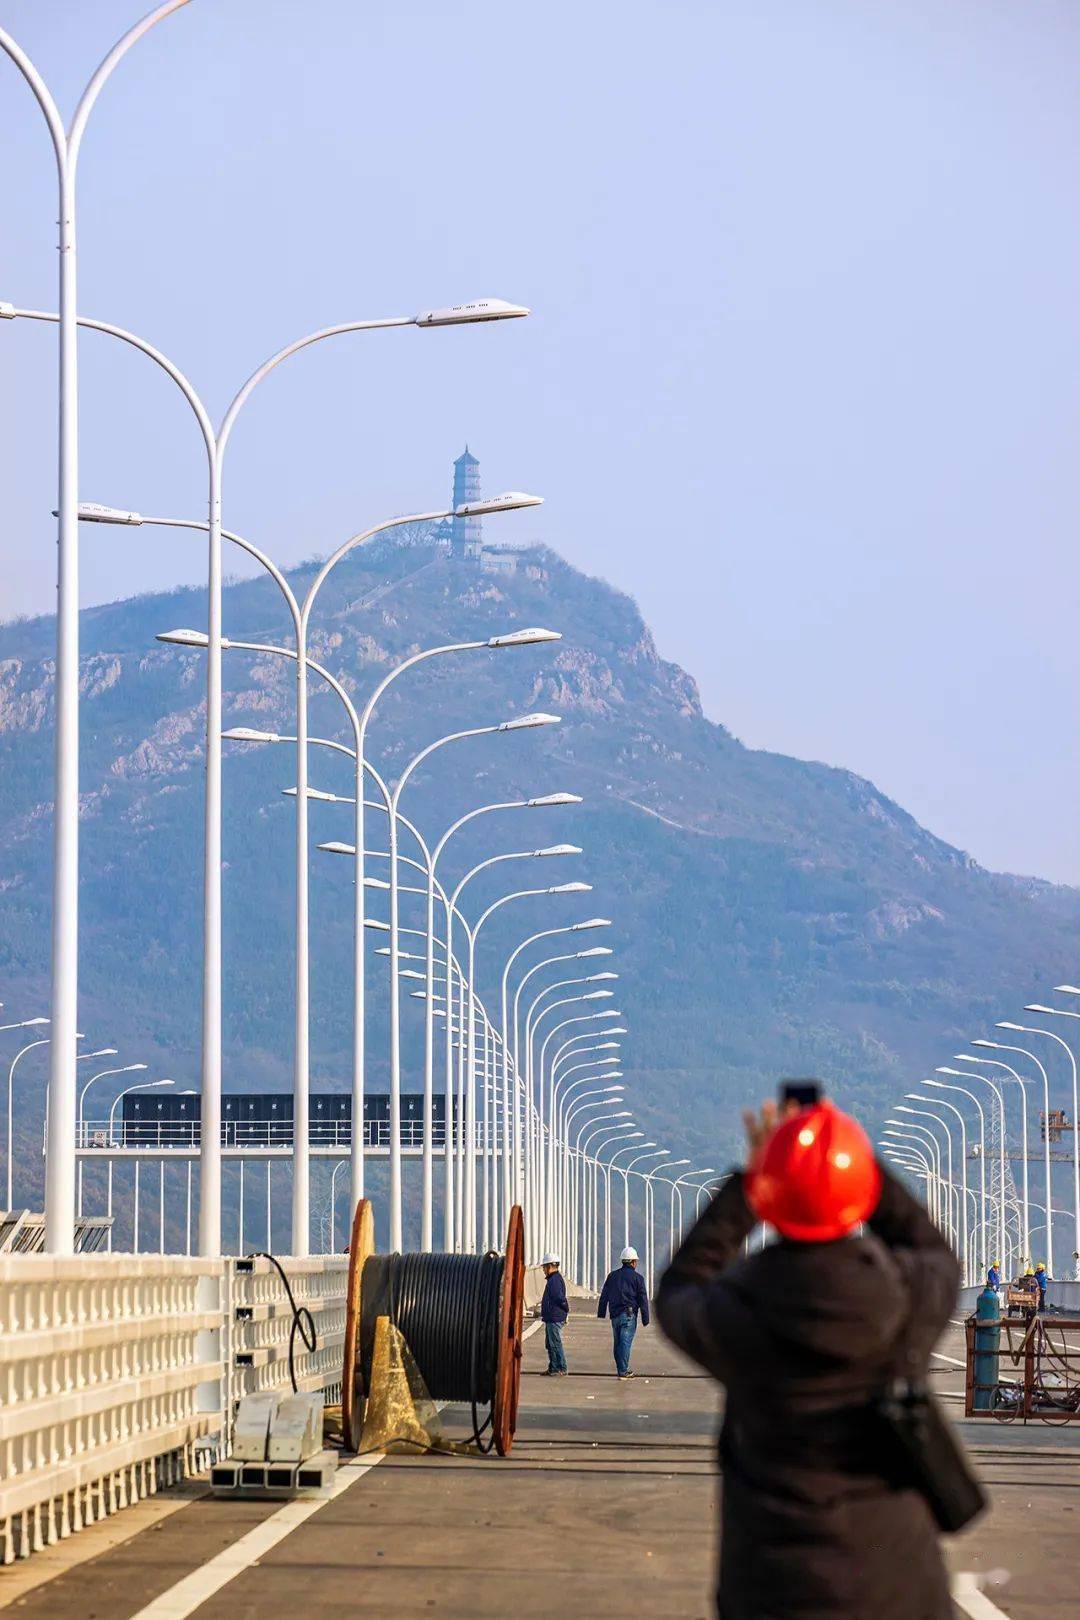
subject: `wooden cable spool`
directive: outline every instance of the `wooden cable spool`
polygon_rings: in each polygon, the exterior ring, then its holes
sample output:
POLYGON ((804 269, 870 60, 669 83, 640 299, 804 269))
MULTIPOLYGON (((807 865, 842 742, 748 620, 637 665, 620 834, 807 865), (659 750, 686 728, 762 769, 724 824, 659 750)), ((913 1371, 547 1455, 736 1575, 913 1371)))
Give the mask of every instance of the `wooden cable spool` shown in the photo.
MULTIPOLYGON (((434 1397, 453 1401, 472 1400, 473 1407, 491 1405, 492 1446, 501 1457, 509 1453, 515 1432, 520 1389, 524 1287, 524 1225, 520 1206, 511 1209, 504 1256, 378 1256, 375 1249, 373 1211, 369 1200, 360 1199, 354 1212, 347 1286, 342 1385, 342 1419, 346 1447, 355 1452, 360 1447, 366 1400, 364 1365, 370 1366, 371 1319, 377 1313, 396 1318, 403 1288, 417 1343, 409 1345, 434 1397), (456 1357, 455 1372, 476 1347, 481 1322, 487 1321, 494 1340, 480 1341, 481 1356, 491 1388, 476 1390, 476 1355, 470 1358, 472 1388, 438 1387, 439 1362, 434 1359, 426 1369, 421 1356, 433 1353, 426 1343, 425 1298, 433 1294, 444 1350, 448 1342, 456 1357), (447 1268, 453 1268, 452 1280, 466 1279, 470 1303, 478 1297, 481 1281, 486 1291, 483 1312, 469 1311, 467 1300, 446 1294, 447 1268), (499 1265, 496 1300, 491 1297, 492 1265, 499 1265), (367 1271, 367 1318, 365 1314, 365 1267, 367 1271)), ((394 1322, 409 1339, 408 1321, 398 1320, 394 1322)))

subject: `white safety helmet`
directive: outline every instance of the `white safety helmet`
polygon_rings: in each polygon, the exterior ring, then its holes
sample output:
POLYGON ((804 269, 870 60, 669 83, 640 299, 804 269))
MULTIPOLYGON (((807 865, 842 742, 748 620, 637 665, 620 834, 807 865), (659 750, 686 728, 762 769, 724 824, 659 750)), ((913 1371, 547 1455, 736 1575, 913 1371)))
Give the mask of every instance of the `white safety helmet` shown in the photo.
POLYGON ((639 1257, 636 1249, 632 1246, 627 1246, 621 1251, 620 1258, 620 1262, 637 1261, 639 1257))
POLYGON ((561 1262, 557 1253, 549 1252, 542 1257, 541 1266, 552 1265, 558 1266, 561 1262))

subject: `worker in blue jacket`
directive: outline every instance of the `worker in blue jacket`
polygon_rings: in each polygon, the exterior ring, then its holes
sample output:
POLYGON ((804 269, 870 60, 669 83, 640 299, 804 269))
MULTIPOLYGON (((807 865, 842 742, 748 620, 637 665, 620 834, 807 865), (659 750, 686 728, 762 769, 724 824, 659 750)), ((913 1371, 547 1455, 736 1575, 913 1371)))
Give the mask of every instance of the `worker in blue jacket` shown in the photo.
POLYGON ((560 1271, 560 1256, 549 1251, 541 1261, 546 1280, 541 1302, 541 1316, 545 1329, 545 1343, 549 1360, 546 1376, 567 1376, 568 1370, 562 1336, 562 1331, 569 1312, 565 1283, 560 1271))
POLYGON ((1046 1311, 1046 1295, 1048 1278, 1045 1263, 1041 1261, 1036 1264, 1034 1275, 1039 1292, 1039 1302, 1038 1309, 1041 1314, 1046 1311))
POLYGON ((999 1262, 993 1261, 988 1269, 987 1276, 987 1286, 996 1293, 1000 1288, 1001 1283, 999 1262))
POLYGON ((648 1326, 650 1319, 648 1294, 644 1280, 637 1271, 638 1255, 633 1246, 622 1249, 619 1268, 609 1273, 601 1292, 597 1314, 602 1319, 606 1311, 610 1316, 613 1333, 613 1349, 618 1379, 622 1381, 634 1376, 630 1369, 630 1354, 640 1312, 642 1325, 648 1326))

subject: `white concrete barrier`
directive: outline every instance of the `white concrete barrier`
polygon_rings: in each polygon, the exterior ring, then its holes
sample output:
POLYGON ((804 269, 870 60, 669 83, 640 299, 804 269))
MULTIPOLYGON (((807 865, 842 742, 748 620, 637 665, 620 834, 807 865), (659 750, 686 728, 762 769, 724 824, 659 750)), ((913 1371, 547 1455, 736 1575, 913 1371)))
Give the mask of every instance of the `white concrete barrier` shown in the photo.
MULTIPOLYGON (((239 1398, 251 1391, 288 1388, 292 1311, 281 1277, 266 1259, 217 1259, 96 1254, 63 1260, 30 1255, 0 1256, 0 1562, 21 1558, 193 1473, 231 1450, 233 1418, 239 1398)), ((281 1258, 296 1304, 310 1310, 318 1338, 314 1353, 296 1340, 294 1362, 298 1388, 340 1398, 348 1256, 281 1258)))
MULTIPOLYGON (((228 1261, 226 1354, 230 1370, 226 1409, 230 1420, 237 1401, 245 1394, 284 1387, 289 1383, 289 1346, 294 1316, 281 1277, 269 1261, 262 1257, 228 1261)), ((345 1323, 348 1254, 300 1258, 283 1257, 281 1261, 297 1306, 311 1311, 318 1347, 309 1353, 298 1335, 294 1340, 294 1364, 299 1391, 323 1391, 328 1402, 340 1400, 345 1323)))
POLYGON ((96 1254, 67 1260, 24 1255, 0 1258, 0 1557, 4 1563, 32 1552, 194 1471, 201 1441, 221 1428, 220 1293, 221 1261, 96 1254))

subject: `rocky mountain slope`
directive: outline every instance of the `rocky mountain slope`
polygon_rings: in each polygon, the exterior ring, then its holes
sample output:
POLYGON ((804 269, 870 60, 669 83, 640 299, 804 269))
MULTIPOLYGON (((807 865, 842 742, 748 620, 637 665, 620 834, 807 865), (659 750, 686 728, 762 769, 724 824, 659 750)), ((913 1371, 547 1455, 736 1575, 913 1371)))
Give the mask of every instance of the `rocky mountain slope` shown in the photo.
MULTIPOLYGON (((632 600, 545 550, 528 553, 508 579, 448 560, 417 538, 360 553, 339 571, 316 613, 313 649, 359 697, 409 650, 541 623, 564 634, 554 647, 440 657, 391 688, 370 733, 372 759, 390 776, 432 737, 541 707, 563 715, 560 727, 459 743, 438 753, 408 789, 405 810, 432 834, 471 805, 568 788, 585 796, 581 808, 488 815, 454 847, 451 876, 485 854, 569 841, 584 846, 584 858, 503 864, 470 888, 474 908, 505 891, 585 876, 595 893, 505 906, 483 939, 481 976, 492 995, 500 954, 529 931, 596 913, 612 917, 633 1102, 645 1127, 700 1163, 724 1164, 734 1145, 736 1109, 789 1073, 816 1073, 872 1118, 902 1078, 948 1057, 968 1032, 1072 972, 1080 911, 1077 891, 985 872, 851 772, 749 749, 702 715, 693 679, 659 656, 632 600)), ((90 609, 83 614, 82 1028, 189 1085, 198 1080, 203 655, 158 646, 156 631, 206 622, 201 593, 175 591, 90 609)), ((291 752, 287 747, 225 745, 225 1083, 287 1088, 292 1053, 292 849, 291 752)), ((53 622, 42 618, 0 626, 0 999, 20 1015, 46 1006, 53 622)), ((313 1073, 316 1084, 347 1086, 350 1038, 348 863, 313 854, 313 1073)), ((226 652, 226 723, 292 732, 293 671, 282 658, 226 652)), ((225 595, 225 632, 234 639, 282 642, 288 623, 274 586, 266 579, 232 584, 225 595)), ((372 962, 371 1086, 385 1081, 385 1000, 380 958, 372 962)), ((340 754, 314 750, 312 784, 349 794, 350 772, 340 754)), ((312 840, 351 836, 347 807, 312 805, 312 840)), ((347 741, 337 700, 315 696, 312 733, 347 741)), ((409 1004, 407 1085, 419 1084, 416 1004, 409 1004)), ((41 1073, 25 1075, 24 1120, 40 1106, 41 1073)), ((310 566, 290 576, 296 589, 310 581, 310 566)), ((373 816, 369 844, 383 836, 373 816)))

